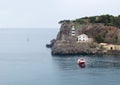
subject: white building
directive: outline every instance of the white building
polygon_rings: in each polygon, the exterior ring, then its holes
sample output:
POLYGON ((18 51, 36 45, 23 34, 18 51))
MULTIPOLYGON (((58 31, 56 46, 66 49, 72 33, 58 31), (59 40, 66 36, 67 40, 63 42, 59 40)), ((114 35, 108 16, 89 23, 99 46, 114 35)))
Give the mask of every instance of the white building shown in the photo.
POLYGON ((75 36, 75 28, 76 27, 72 26, 71 31, 71 36, 75 36))
POLYGON ((78 36, 78 42, 88 42, 89 39, 87 35, 86 34, 82 34, 78 36))

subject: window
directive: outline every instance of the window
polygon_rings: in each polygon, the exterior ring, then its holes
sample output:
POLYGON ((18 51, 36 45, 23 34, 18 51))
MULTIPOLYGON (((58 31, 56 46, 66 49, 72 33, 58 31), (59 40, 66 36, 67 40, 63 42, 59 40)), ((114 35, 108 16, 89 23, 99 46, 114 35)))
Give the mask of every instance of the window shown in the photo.
POLYGON ((110 50, 113 50, 113 47, 110 47, 110 50))

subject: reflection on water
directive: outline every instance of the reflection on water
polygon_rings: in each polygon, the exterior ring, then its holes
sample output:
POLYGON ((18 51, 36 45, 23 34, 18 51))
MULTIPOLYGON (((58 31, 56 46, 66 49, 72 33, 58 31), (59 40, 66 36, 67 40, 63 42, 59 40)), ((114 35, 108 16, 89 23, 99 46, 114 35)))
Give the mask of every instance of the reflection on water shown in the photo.
POLYGON ((12 29, 8 30, 1 30, 0 33, 0 81, 0 85, 97 85, 119 85, 120 83, 120 56, 118 55, 90 55, 82 56, 78 55, 74 56, 51 56, 50 51, 50 49, 45 48, 45 44, 53 38, 54 38, 57 30, 53 29, 46 30, 36 29, 29 29, 31 30, 20 29, 18 30, 12 29), (76 62, 79 57, 84 57, 86 60, 86 67, 84 68, 80 68, 76 63, 76 62))
POLYGON ((55 64, 58 64, 61 69, 66 70, 73 70, 78 69, 76 67, 76 63, 77 57, 68 56, 64 57, 56 56, 58 57, 53 57, 55 64))
POLYGON ((78 69, 78 66, 75 66, 78 64, 76 62, 78 58, 83 57, 85 58, 86 62, 86 68, 120 68, 120 56, 118 55, 91 55, 81 56, 78 55, 74 56, 54 56, 53 59, 54 61, 61 69, 66 70, 73 70, 78 69))
POLYGON ((97 56, 92 56, 92 59, 91 56, 88 58, 88 67, 91 68, 119 68, 120 66, 120 59, 119 55, 95 55, 97 56))
POLYGON ((61 84, 68 85, 97 85, 95 84, 100 85, 119 85, 120 81, 120 76, 119 78, 120 72, 120 56, 118 55, 93 55, 81 56, 78 55, 74 56, 53 56, 53 64, 54 64, 56 69, 59 69, 57 70, 58 72, 59 77, 60 75, 61 80, 58 81, 64 82, 61 84), (84 68, 80 68, 77 64, 76 62, 79 57, 84 57, 86 60, 86 67, 84 68))

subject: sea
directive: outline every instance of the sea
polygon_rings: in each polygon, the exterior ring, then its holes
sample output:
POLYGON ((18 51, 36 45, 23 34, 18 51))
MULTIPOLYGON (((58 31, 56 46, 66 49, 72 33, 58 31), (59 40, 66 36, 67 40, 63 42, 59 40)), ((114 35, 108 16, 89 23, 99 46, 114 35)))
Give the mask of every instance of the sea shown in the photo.
POLYGON ((25 28, 17 29, 19 28, 14 29, 10 28, 5 28, 7 29, 0 29, 0 85, 120 85, 120 55, 61 55, 57 55, 55 56, 51 55, 51 50, 50 48, 46 48, 46 44, 50 43, 50 40, 56 38, 59 29, 53 28, 28 28, 30 29, 25 28), (78 58, 80 58, 81 57, 85 58, 86 62, 86 67, 84 68, 79 67, 76 62, 78 58))

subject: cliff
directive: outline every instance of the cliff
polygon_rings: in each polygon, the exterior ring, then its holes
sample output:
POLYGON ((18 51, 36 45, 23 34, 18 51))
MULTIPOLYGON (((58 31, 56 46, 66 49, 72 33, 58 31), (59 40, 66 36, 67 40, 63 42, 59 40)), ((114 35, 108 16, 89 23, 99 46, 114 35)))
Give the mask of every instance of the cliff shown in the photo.
POLYGON ((63 21, 65 22, 60 22, 61 24, 60 30, 57 35, 56 39, 52 40, 51 42, 52 48, 51 46, 52 53, 53 55, 58 54, 91 54, 100 53, 104 53, 103 48, 102 50, 99 46, 99 43, 103 43, 114 44, 120 45, 120 29, 118 27, 112 26, 108 26, 103 23, 77 23, 73 21, 63 21), (93 39, 93 42, 82 43, 78 42, 77 36, 81 35, 82 34, 86 34, 88 37, 93 39), (75 36, 71 36, 71 29, 74 25, 75 29, 75 36))
POLYGON ((77 25, 72 23, 70 24, 71 23, 66 23, 65 25, 65 23, 61 25, 60 32, 58 34, 56 39, 58 40, 62 40, 62 36, 64 35, 65 40, 69 40, 71 37, 70 38, 70 34, 71 36, 70 31, 72 27, 72 25, 74 25, 76 29, 76 35, 79 35, 83 33, 89 36, 90 37, 94 38, 95 42, 101 43, 106 42, 104 43, 116 44, 120 44, 120 29, 116 27, 112 26, 106 26, 103 24, 98 23, 100 24, 90 24, 92 23, 88 24, 82 24, 78 25, 77 23, 77 25))

